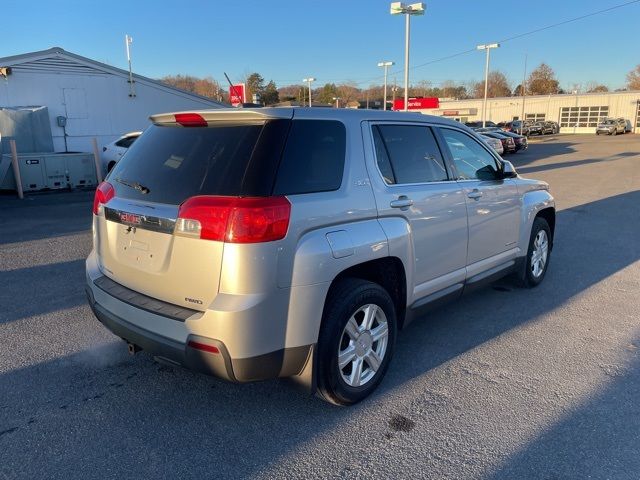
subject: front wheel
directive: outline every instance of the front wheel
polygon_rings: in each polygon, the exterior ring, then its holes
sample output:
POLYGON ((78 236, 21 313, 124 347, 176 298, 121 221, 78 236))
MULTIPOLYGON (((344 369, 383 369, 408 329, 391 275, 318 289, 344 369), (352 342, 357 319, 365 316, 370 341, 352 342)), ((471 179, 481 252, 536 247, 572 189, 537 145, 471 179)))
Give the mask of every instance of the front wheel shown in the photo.
POLYGON ((318 392, 326 401, 339 405, 351 405, 364 399, 376 389, 386 372, 393 353, 397 329, 397 322, 394 304, 388 292, 378 284, 358 279, 344 279, 334 286, 326 303, 318 343, 318 392))
POLYGON ((548 267, 551 249, 551 234, 549 226, 547 222, 544 218, 538 217, 534 220, 531 232, 529 246, 525 265, 525 269, 523 281, 525 287, 532 288, 540 284, 544 278, 548 267))

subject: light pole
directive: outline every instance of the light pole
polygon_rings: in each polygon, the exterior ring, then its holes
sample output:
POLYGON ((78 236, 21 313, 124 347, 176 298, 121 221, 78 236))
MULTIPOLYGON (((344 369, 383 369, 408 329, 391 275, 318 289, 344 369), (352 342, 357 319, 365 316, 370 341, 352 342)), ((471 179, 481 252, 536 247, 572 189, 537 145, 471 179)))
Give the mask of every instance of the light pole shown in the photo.
POLYGON ((493 48, 497 48, 500 46, 499 43, 494 43, 492 44, 485 44, 477 46, 477 50, 486 50, 485 78, 484 97, 483 106, 482 125, 484 129, 486 122, 486 107, 488 87, 488 77, 490 54, 490 50, 493 48))
POLYGON ((309 107, 313 106, 312 105, 311 92, 311 83, 316 80, 314 77, 303 78, 303 82, 305 82, 308 84, 309 98, 309 107))
POLYGON ((379 67, 383 67, 384 69, 384 97, 383 110, 387 110, 387 83, 388 67, 393 66, 395 63, 391 61, 388 61, 384 62, 380 62, 376 65, 379 67))
POLYGON ((391 15, 405 14, 405 49, 404 82, 404 111, 408 111, 408 96, 409 74, 409 55, 410 33, 410 15, 424 15, 425 4, 421 2, 408 5, 400 2, 392 2, 390 8, 391 15))
POLYGON ((132 74, 132 68, 131 59, 130 46, 133 41, 132 37, 127 34, 125 36, 126 51, 128 63, 129 71, 129 78, 130 90, 129 97, 136 97, 134 86, 134 82, 132 74))
POLYGON ((527 54, 525 54, 524 70, 523 81, 521 85, 522 103, 521 123, 520 134, 522 135, 524 130, 525 110, 526 85, 527 60, 527 54))
POLYGON ((339 101, 342 99, 339 97, 333 97, 333 99, 336 103, 335 108, 339 108, 339 101))

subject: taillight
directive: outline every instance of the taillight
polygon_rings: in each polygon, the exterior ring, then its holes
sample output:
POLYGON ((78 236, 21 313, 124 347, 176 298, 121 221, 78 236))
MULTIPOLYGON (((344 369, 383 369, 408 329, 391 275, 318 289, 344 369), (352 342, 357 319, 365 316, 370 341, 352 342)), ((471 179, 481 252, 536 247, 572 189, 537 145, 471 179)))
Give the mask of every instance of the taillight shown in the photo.
POLYGON ((284 196, 266 197, 233 197, 211 196, 196 196, 185 201, 180 207, 175 228, 175 235, 187 236, 231 243, 256 243, 274 241, 285 237, 288 229, 291 205, 284 196))
POLYGON ((110 183, 106 182, 101 182, 98 186, 94 195, 93 212, 94 215, 98 215, 100 206, 105 204, 115 196, 115 189, 110 183))
POLYGON ((207 121, 200 115, 195 113, 178 113, 174 115, 175 122, 185 127, 207 127, 208 125, 207 121))

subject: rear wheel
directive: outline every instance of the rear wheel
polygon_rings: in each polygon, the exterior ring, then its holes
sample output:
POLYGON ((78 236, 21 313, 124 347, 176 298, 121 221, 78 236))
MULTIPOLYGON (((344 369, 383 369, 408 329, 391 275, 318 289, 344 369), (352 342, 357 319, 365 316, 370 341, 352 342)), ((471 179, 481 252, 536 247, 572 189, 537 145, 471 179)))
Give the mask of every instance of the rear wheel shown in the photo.
POLYGON ((528 288, 532 288, 540 284, 544 278, 548 267, 550 257, 551 237, 550 227, 544 218, 538 217, 534 220, 531 232, 529 246, 525 265, 525 269, 523 281, 524 286, 528 288))
POLYGON ((393 353, 397 328, 396 314, 393 302, 387 291, 378 284, 358 279, 344 279, 333 287, 326 304, 318 344, 318 392, 326 401, 339 405, 349 405, 359 402, 373 392, 384 376, 393 353))

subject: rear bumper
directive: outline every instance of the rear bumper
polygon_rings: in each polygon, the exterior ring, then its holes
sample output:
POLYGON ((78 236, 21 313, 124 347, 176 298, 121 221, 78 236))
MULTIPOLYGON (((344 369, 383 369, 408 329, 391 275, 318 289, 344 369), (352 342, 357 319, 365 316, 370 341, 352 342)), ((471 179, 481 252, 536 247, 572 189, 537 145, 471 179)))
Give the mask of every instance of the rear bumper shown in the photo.
POLYGON ((312 345, 281 349, 253 357, 235 359, 231 357, 225 344, 219 340, 190 334, 184 343, 157 334, 142 328, 115 314, 96 301, 91 286, 87 284, 86 291, 89 305, 99 321, 114 334, 146 351, 159 359, 207 374, 216 376, 232 382, 247 382, 296 375, 304 369, 312 351, 312 345), (208 351, 191 347, 193 343, 209 347, 208 351))

